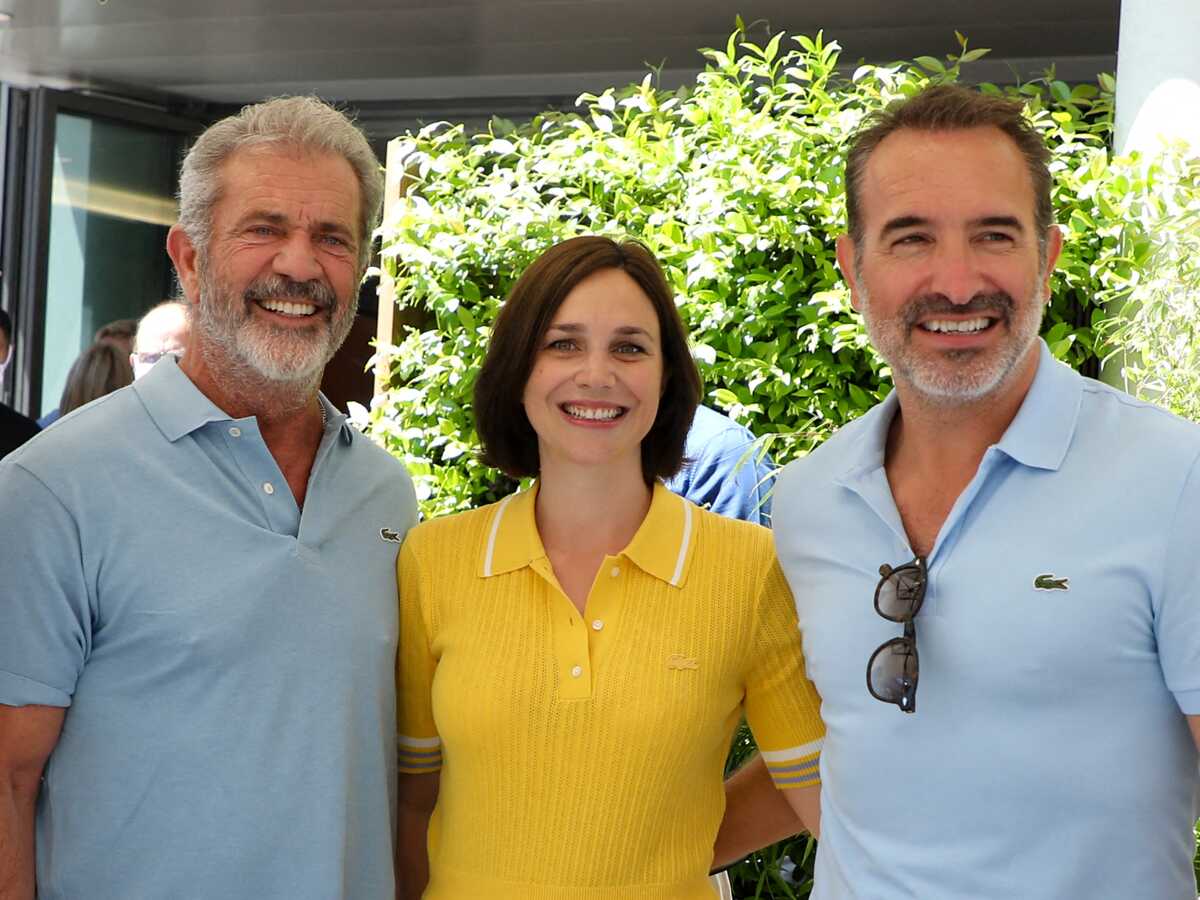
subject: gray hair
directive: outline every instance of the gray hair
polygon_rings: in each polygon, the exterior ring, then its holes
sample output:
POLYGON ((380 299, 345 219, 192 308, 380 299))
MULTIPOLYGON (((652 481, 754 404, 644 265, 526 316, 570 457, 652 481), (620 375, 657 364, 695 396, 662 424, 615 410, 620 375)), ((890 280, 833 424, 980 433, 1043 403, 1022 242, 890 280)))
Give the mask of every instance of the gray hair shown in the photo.
POLYGON ((201 259, 205 259, 212 230, 212 212, 221 192, 220 167, 238 149, 254 146, 273 145, 315 153, 328 153, 342 157, 350 164, 358 180, 361 194, 359 268, 364 269, 369 258, 372 234, 378 223, 384 185, 379 163, 363 134, 344 113, 312 95, 277 98, 244 107, 238 114, 222 119, 204 131, 188 151, 181 168, 179 186, 179 224, 195 246, 201 259))

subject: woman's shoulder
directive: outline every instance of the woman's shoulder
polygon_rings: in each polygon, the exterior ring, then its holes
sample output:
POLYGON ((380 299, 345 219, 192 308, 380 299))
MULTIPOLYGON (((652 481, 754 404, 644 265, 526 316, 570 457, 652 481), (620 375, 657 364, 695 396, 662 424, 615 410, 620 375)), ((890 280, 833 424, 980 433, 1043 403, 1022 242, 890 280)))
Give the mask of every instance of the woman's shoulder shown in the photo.
POLYGON ((772 567, 776 558, 773 536, 769 529, 759 524, 732 518, 693 506, 691 510, 695 532, 693 558, 698 570, 716 578, 723 577, 722 573, 731 574, 736 573, 738 578, 759 577, 772 567))
POLYGON ((426 520, 414 527, 408 534, 405 543, 411 543, 413 549, 432 550, 456 554, 464 543, 474 543, 487 533, 497 510, 505 501, 501 500, 487 505, 426 520))
POLYGON ((748 548, 773 553, 772 533, 769 529, 755 522, 750 522, 725 516, 686 501, 691 507, 691 511, 698 527, 698 534, 705 536, 706 542, 731 543, 741 550, 748 548))

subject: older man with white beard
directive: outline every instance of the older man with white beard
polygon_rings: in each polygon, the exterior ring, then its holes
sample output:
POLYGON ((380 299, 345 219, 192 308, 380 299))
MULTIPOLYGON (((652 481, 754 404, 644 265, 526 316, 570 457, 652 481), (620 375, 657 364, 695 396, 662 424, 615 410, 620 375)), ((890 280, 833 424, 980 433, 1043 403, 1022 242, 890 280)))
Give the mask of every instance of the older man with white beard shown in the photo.
POLYGON ((378 165, 364 137, 341 113, 312 98, 284 98, 249 107, 205 131, 182 163, 179 224, 170 230, 168 248, 193 315, 189 348, 179 363, 167 356, 143 378, 56 426, 0 466, 0 899, 33 898, 44 900, 173 897, 373 900, 393 897, 391 826, 395 800, 394 660, 397 636, 396 541, 415 520, 415 497, 404 468, 358 433, 317 390, 323 369, 350 329, 383 188, 378 165))
MULTIPOLYGON (((961 87, 938 85, 869 121, 849 147, 846 178, 849 233, 838 242, 839 262, 875 347, 891 367, 896 387, 886 400, 781 474, 775 494, 774 531, 778 554, 795 596, 808 674, 820 693, 827 734, 821 756, 821 827, 813 897, 819 900, 1140 898, 1196 900, 1193 826, 1200 806, 1200 553, 1200 429, 1057 363, 1037 335, 1062 237, 1052 218, 1047 150, 1017 104, 961 87)), ((766 793, 760 761, 730 780, 731 820, 717 855, 736 856, 741 831, 764 828, 749 844, 786 830, 787 809, 766 793)))

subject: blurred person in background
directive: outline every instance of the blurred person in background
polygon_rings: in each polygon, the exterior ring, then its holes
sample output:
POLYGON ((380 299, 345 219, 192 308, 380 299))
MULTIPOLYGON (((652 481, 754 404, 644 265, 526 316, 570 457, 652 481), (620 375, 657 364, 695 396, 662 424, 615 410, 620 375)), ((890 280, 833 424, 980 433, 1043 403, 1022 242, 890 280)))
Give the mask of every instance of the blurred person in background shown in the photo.
POLYGON ((76 359, 69 372, 59 406, 60 416, 64 416, 92 401, 98 399, 132 383, 133 371, 127 357, 116 343, 102 339, 88 348, 76 359))
MULTIPOLYGON (((117 320, 110 322, 98 329, 93 337, 93 345, 106 342, 115 345, 123 355, 127 356, 131 353, 138 320, 129 318, 117 320)), ((67 410, 62 409, 61 404, 43 415, 36 422, 43 429, 56 422, 67 410)), ((82 354, 87 353, 86 347, 82 354)))
POLYGON ((178 360, 185 352, 189 331, 188 304, 178 300, 167 300, 153 307, 139 320, 132 350, 129 359, 132 366, 134 379, 140 378, 149 372, 155 363, 165 355, 172 355, 178 360))
POLYGON ((771 474, 775 468, 770 458, 759 451, 754 434, 747 428, 721 412, 701 404, 697 409, 685 446, 685 464, 677 474, 665 480, 666 487, 702 507, 722 515, 770 526, 770 500, 771 474))
MULTIPOLYGON (((40 428, 35 421, 17 412, 0 401, 0 458, 14 450, 39 432, 40 428)), ((8 313, 0 309, 0 388, 4 383, 4 378, 13 355, 12 322, 8 313)))
POLYGON ((127 353, 132 352, 135 335, 138 325, 138 318, 125 318, 108 323, 97 330, 93 338, 94 343, 107 341, 115 344, 127 353))

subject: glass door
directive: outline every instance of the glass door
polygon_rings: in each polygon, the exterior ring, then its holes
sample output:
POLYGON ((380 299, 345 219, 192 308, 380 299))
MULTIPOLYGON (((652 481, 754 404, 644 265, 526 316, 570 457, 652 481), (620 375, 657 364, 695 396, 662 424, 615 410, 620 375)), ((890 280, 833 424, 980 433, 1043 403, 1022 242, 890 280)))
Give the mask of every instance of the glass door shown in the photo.
POLYGON ((122 320, 136 320, 147 310, 173 293, 172 268, 165 250, 166 233, 177 217, 175 197, 178 166, 188 141, 203 125, 130 104, 50 90, 35 91, 32 115, 28 223, 19 309, 30 348, 21 371, 27 409, 39 415, 57 407, 69 367, 102 326, 122 320))

